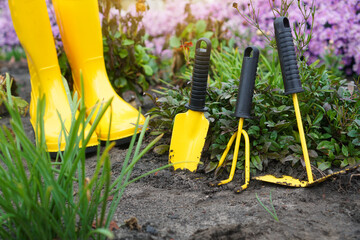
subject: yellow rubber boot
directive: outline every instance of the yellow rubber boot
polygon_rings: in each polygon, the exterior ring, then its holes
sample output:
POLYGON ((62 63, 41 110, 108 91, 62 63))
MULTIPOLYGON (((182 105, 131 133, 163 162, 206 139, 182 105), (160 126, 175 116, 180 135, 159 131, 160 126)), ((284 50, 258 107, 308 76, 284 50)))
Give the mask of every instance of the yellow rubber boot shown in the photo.
MULTIPOLYGON (((70 129, 71 115, 70 107, 62 80, 61 72, 58 63, 55 45, 52 33, 45 0, 9 0, 9 5, 14 26, 19 39, 26 53, 30 75, 31 87, 32 86, 30 108, 30 120, 34 129, 36 129, 37 103, 38 99, 45 95, 45 101, 46 105, 44 117, 45 140, 48 152, 56 152, 65 150, 65 141, 62 137, 59 150, 59 136, 61 132, 61 123, 57 113, 58 111, 65 122, 66 129, 70 129)), ((94 133, 87 147, 98 145, 97 137, 94 133)), ((85 128, 85 135, 90 130, 90 125, 85 128)))
MULTIPOLYGON (((110 130, 109 140, 118 140, 118 142, 127 141, 128 137, 133 136, 138 115, 138 111, 125 101, 119 97, 112 87, 107 74, 103 54, 103 47, 101 27, 99 17, 98 0, 53 0, 53 3, 60 32, 65 51, 72 69, 74 80, 74 89, 81 94, 80 83, 80 71, 82 71, 84 82, 84 94, 85 104, 89 111, 94 107, 96 103, 108 100, 113 97, 111 106, 106 112, 98 125, 97 132, 98 138, 103 141, 107 141, 109 130, 110 130), (111 129, 109 129, 110 123, 111 119, 111 129)), ((140 125, 144 123, 145 119, 141 114, 140 125)))

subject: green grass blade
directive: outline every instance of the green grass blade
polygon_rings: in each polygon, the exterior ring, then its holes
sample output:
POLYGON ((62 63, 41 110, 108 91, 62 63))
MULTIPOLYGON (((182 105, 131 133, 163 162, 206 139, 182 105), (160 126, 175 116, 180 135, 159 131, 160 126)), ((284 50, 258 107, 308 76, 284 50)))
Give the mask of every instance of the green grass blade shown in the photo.
MULTIPOLYGON (((257 200, 260 204, 274 219, 274 220, 279 221, 278 217, 277 216, 276 212, 273 205, 272 206, 272 208, 274 212, 273 212, 267 208, 259 198, 257 194, 258 193, 255 193, 257 200)), ((270 199, 271 203, 272 205, 271 197, 271 191, 270 193, 270 199)))

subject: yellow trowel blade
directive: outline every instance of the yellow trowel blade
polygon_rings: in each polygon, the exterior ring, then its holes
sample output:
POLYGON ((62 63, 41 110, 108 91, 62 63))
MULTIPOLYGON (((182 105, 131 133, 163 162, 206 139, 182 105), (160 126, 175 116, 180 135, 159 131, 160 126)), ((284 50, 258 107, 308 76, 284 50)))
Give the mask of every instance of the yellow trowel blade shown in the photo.
POLYGON ((293 187, 310 187, 322 182, 330 178, 338 175, 347 173, 348 172, 356 169, 360 167, 360 164, 358 164, 353 166, 346 169, 341 170, 325 176, 317 179, 316 180, 311 182, 307 181, 302 181, 298 179, 292 178, 294 177, 284 175, 281 177, 276 177, 272 175, 259 176, 251 178, 253 179, 266 182, 278 184, 293 187))
POLYGON ((187 169, 192 172, 196 170, 201 157, 202 152, 207 134, 209 126, 209 121, 205 117, 203 112, 189 110, 185 113, 177 114, 175 118, 172 134, 169 155, 169 162, 174 164, 174 169, 187 169))

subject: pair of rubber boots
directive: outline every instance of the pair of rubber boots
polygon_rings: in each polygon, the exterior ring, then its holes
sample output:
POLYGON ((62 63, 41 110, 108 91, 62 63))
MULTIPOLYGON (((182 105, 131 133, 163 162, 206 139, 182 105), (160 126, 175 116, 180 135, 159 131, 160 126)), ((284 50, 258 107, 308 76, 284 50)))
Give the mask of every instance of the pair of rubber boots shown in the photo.
MULTIPOLYGON (((97 0, 52 0, 64 48, 71 67, 74 80, 74 90, 81 94, 81 72, 83 81, 84 101, 88 113, 95 107, 96 103, 108 100, 113 97, 111 107, 106 111, 90 141, 86 147, 98 146, 99 141, 116 140, 120 142, 127 139, 133 135, 139 112, 118 96, 111 86, 107 76, 103 54, 102 35, 97 0), (111 117, 111 129, 109 129, 110 122, 111 117)), ((44 129, 47 148, 48 152, 56 152, 65 150, 65 139, 59 139, 61 131, 61 123, 58 112, 68 131, 70 129, 71 121, 71 110, 64 86, 58 62, 56 50, 45 0, 9 0, 9 5, 14 26, 19 39, 26 53, 30 73, 32 89, 31 93, 30 112, 31 122, 34 130, 37 122, 37 100, 45 95, 44 129)), ((90 126, 85 126, 85 137, 90 130, 90 126)), ((142 115, 139 124, 143 124, 145 119, 142 115)), ((95 120, 96 112, 90 122, 95 120)))

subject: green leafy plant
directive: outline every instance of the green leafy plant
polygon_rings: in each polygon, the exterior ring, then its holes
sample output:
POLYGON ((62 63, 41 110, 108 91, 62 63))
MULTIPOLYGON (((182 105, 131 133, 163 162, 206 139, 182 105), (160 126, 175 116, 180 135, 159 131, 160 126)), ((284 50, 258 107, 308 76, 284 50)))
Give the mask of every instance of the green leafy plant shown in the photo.
POLYGON ((218 39, 215 36, 214 32, 208 29, 208 25, 211 25, 211 21, 210 23, 208 23, 204 20, 199 20, 195 22, 189 22, 189 24, 183 25, 178 25, 177 28, 177 35, 170 37, 169 42, 170 47, 175 48, 180 48, 183 42, 193 41, 194 39, 198 39, 202 37, 212 39, 212 42, 214 46, 214 48, 218 48, 219 43, 218 39))
POLYGON ((217 48, 223 40, 228 40, 224 33, 223 27, 224 21, 215 20, 210 17, 206 19, 197 20, 191 10, 190 3, 185 5, 184 12, 185 16, 184 23, 179 23, 176 27, 175 31, 175 35, 170 37, 169 44, 171 48, 179 48, 183 42, 190 42, 196 39, 203 37, 211 39, 212 45, 213 48, 217 48))
POLYGON ((13 59, 13 60, 18 61, 26 58, 26 55, 22 47, 20 46, 14 46, 9 49, 10 48, 1 48, 0 46, 0 60, 9 61, 13 59))
POLYGON ((237 79, 240 75, 241 71, 242 61, 241 54, 239 48, 234 45, 230 43, 227 45, 221 45, 220 50, 212 51, 211 60, 211 77, 210 79, 211 83, 211 87, 216 87, 214 88, 220 89, 222 83, 232 81, 232 79, 237 79), (216 79, 216 81, 213 80, 216 79))
MULTIPOLYGON (((38 121, 36 127, 37 136, 36 147, 26 135, 17 109, 10 106, 17 104, 12 102, 10 92, 7 92, 8 101, 4 102, 11 116, 11 129, 3 126, 0 132, 0 158, 2 163, 0 167, 0 227, 0 236, 5 239, 66 239, 113 238, 113 233, 108 229, 125 187, 130 183, 138 179, 130 180, 132 169, 139 160, 161 137, 156 138, 141 152, 140 147, 150 118, 147 118, 144 124, 138 142, 132 155, 139 125, 137 123, 120 175, 112 182, 111 166, 109 156, 109 152, 115 143, 108 143, 101 155, 99 146, 95 170, 92 176, 88 176, 85 167, 85 147, 95 129, 106 109, 110 106, 111 100, 101 105, 89 132, 85 137, 84 130, 95 110, 90 113, 89 117, 85 118, 86 111, 83 98, 78 101, 76 93, 70 103, 73 114, 70 131, 66 131, 64 125, 62 133, 66 142, 66 147, 63 152, 59 152, 55 161, 51 161, 50 156, 46 149, 43 120, 38 121), (108 197, 111 195, 115 196, 109 205, 108 197), (75 115, 77 108, 79 110, 75 120, 75 115)), ((42 119, 45 107, 44 98, 38 101, 38 119, 42 119)), ((67 88, 68 95, 71 96, 69 89, 67 88)))
POLYGON ((25 116, 29 107, 29 104, 23 99, 17 96, 16 92, 17 90, 17 86, 13 78, 7 73, 5 74, 0 74, 0 114, 4 114, 6 111, 5 104, 4 106, 3 102, 8 102, 9 104, 9 101, 14 102, 19 112, 22 116, 25 116), (11 97, 7 98, 7 96, 6 98, 7 92, 11 94, 11 97))
POLYGON ((160 90, 153 90, 158 96, 158 97, 148 94, 152 100, 155 106, 148 111, 147 114, 152 116, 150 124, 153 130, 151 134, 155 135, 164 134, 170 135, 172 128, 173 120, 175 116, 179 113, 185 112, 186 108, 185 106, 188 102, 189 96, 189 92, 188 88, 181 89, 172 85, 168 83, 164 82, 168 87, 161 87, 160 90))
POLYGON ((190 64, 190 60, 194 59, 195 55, 195 42, 199 39, 203 37, 210 39, 212 44, 212 48, 215 49, 219 47, 222 42, 227 42, 230 40, 226 35, 223 27, 224 21, 220 21, 210 18, 198 20, 196 19, 191 10, 190 3, 185 5, 184 14, 186 15, 185 19, 183 23, 178 23, 175 29, 175 34, 169 38, 168 45, 173 51, 172 66, 172 70, 173 74, 182 73, 186 72, 190 64))
POLYGON ((334 75, 340 77, 344 77, 344 73, 342 70, 344 69, 344 65, 342 60, 343 56, 335 54, 335 49, 333 41, 330 41, 328 46, 323 56, 321 56, 321 58, 326 66, 327 69, 334 75))
POLYGON ((104 1, 100 4, 100 11, 103 15, 102 28, 103 33, 104 53, 108 75, 111 82, 116 91, 121 94, 126 91, 131 90, 138 94, 141 99, 142 92, 147 90, 155 69, 155 57, 149 53, 144 43, 145 37, 145 30, 142 21, 143 15, 139 13, 135 15, 128 13, 124 16, 121 15, 121 6, 115 2, 109 1, 104 1), (118 10, 118 18, 110 16, 110 8, 114 8, 118 10))
POLYGON ((271 190, 269 196, 270 204, 270 205, 272 209, 271 211, 268 207, 267 208, 264 204, 260 199, 257 194, 258 193, 255 193, 256 197, 257 200, 262 207, 272 216, 275 221, 279 222, 279 220, 275 209, 272 201, 271 190))

